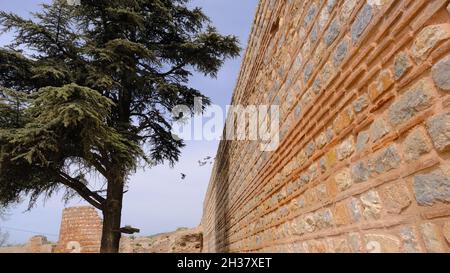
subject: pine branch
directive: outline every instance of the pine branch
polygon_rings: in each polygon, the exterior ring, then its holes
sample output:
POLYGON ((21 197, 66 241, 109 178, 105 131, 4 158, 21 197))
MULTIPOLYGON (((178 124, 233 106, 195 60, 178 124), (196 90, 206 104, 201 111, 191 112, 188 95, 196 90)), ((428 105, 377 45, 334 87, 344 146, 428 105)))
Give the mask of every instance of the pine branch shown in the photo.
POLYGON ((106 200, 101 196, 97 193, 90 190, 88 187, 78 180, 73 178, 66 174, 60 171, 58 175, 61 180, 61 183, 70 188, 74 190, 85 200, 93 206, 97 208, 98 209, 103 211, 106 200))

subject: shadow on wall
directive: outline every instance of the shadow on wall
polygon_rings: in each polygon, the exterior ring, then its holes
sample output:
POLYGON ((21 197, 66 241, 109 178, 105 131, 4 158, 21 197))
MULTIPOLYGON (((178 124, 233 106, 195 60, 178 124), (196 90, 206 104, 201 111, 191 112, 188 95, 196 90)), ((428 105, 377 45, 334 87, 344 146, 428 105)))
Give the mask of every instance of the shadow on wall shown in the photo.
POLYGON ((221 170, 219 179, 217 179, 218 183, 216 187, 214 187, 215 191, 215 208, 216 214, 214 218, 215 223, 214 224, 215 244, 216 248, 214 252, 223 253, 229 252, 229 230, 230 226, 229 211, 230 207, 229 200, 229 193, 230 183, 231 179, 229 169, 230 171, 230 163, 229 161, 231 157, 230 152, 230 141, 225 141, 227 142, 223 142, 224 148, 220 155, 222 159, 217 162, 220 162, 219 170, 221 170))

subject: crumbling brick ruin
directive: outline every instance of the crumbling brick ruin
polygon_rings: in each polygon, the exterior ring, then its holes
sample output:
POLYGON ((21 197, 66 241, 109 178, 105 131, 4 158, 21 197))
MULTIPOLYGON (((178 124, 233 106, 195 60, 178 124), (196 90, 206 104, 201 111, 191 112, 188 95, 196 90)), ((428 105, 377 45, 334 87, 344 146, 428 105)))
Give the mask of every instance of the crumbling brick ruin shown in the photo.
POLYGON ((233 98, 233 104, 248 105, 280 105, 281 144, 275 152, 260 152, 257 141, 221 141, 205 201, 202 224, 204 232, 204 251, 211 252, 450 252, 450 240, 450 5, 448 0, 331 0, 291 1, 261 0, 233 98))
POLYGON ((102 228, 102 220, 94 207, 86 206, 78 207, 67 208, 63 210, 59 239, 55 252, 60 253, 97 253, 100 251, 100 247, 102 228))

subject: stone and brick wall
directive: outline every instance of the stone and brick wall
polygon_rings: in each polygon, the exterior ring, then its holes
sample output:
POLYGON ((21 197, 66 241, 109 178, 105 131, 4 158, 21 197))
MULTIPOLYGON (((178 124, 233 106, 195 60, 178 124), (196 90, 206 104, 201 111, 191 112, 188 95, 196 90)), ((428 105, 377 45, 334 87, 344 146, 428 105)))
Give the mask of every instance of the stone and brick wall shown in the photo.
POLYGON ((280 105, 281 118, 280 145, 275 152, 260 152, 257 141, 222 141, 218 149, 217 158, 205 200, 202 224, 204 232, 204 252, 450 252, 450 4, 448 0, 310 0, 261 0, 232 102, 241 105, 280 105))
POLYGON ((64 209, 63 211, 60 230, 59 240, 55 249, 55 252, 60 253, 98 253, 100 250, 102 227, 102 220, 94 207, 86 206, 81 207, 73 207, 64 209))
POLYGON ((45 236, 34 236, 24 245, 13 246, 5 247, 0 247, 0 253, 51 253, 53 252, 55 248, 55 244, 49 242, 45 236))

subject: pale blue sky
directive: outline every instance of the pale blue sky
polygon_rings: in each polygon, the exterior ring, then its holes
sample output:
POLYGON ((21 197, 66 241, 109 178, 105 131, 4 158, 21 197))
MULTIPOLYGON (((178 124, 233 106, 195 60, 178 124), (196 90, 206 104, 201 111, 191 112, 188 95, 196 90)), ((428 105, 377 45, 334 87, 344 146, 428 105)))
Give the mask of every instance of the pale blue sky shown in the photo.
MULTIPOLYGON (((192 227, 199 224, 202 213, 204 195, 207 187, 212 166, 199 167, 197 161, 207 156, 214 156, 218 145, 217 141, 189 141, 186 148, 182 152, 181 161, 172 170, 167 166, 160 166, 136 173, 130 180, 130 191, 125 195, 122 225, 132 225, 141 229, 141 235, 149 235, 162 232, 170 231, 182 226, 192 227), (187 174, 187 178, 182 182, 180 172, 187 174)), ((0 219, 0 226, 10 234, 10 243, 24 243, 35 234, 14 230, 10 228, 34 231, 46 234, 51 241, 56 241, 59 230, 61 213, 64 206, 60 196, 54 196, 44 203, 42 199, 33 210, 26 212, 26 204, 20 204, 10 210, 6 221, 0 219)), ((192 0, 191 5, 200 6, 211 19, 213 23, 222 34, 233 34, 239 37, 242 48, 245 48, 258 2, 258 0, 192 0)), ((240 58, 227 61, 218 75, 217 79, 206 78, 201 75, 196 75, 192 78, 191 85, 201 90, 212 99, 213 103, 224 106, 230 102, 232 93, 239 71, 243 51, 240 58)), ((14 12, 27 17, 29 12, 39 10, 39 3, 50 2, 50 0, 0 0, 0 10, 14 12)), ((0 35, 0 47, 12 38, 8 35, 0 35)), ((85 204, 80 200, 73 200, 68 206, 85 204)))

